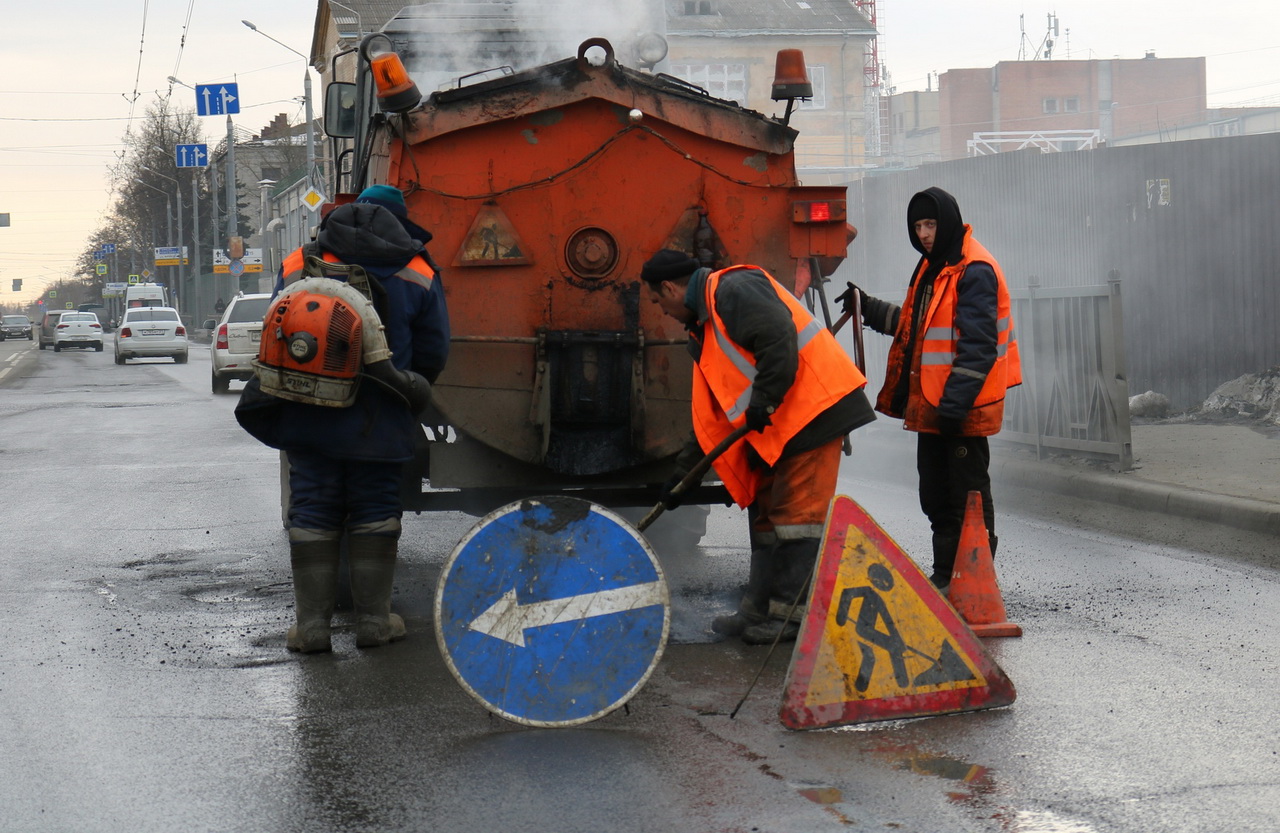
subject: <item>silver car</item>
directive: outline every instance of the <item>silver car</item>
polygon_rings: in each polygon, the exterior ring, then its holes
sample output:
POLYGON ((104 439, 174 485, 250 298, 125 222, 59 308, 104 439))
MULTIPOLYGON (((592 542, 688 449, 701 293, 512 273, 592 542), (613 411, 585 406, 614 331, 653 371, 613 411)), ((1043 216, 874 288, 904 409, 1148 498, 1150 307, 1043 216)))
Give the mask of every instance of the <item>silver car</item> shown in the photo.
POLYGON ((170 307, 138 307, 125 310, 116 332, 115 351, 115 364, 124 365, 127 359, 146 357, 172 357, 175 363, 186 363, 188 358, 188 340, 185 326, 181 322, 177 309, 170 307))
POLYGON ((247 380, 255 374, 251 362, 257 358, 264 318, 270 306, 272 295, 268 293, 245 294, 241 292, 232 299, 216 329, 211 347, 211 386, 213 394, 228 393, 230 379, 247 380))
POLYGON ((70 311, 63 313, 54 328, 53 337, 53 348, 55 352, 71 348, 93 349, 100 352, 103 350, 103 329, 95 313, 89 312, 70 311))

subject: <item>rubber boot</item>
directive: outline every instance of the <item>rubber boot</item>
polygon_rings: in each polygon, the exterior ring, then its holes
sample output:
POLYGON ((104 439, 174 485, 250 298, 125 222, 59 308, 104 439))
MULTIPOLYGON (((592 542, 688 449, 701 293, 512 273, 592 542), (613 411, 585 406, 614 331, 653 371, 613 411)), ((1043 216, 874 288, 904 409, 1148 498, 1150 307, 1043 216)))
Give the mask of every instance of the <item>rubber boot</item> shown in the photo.
POLYGON ((775 549, 776 571, 770 589, 769 617, 763 622, 751 625, 742 632, 741 637, 745 643, 756 645, 793 641, 797 638, 807 602, 808 592, 821 543, 819 539, 803 538, 779 541, 775 549))
POLYGON ((773 545, 754 547, 750 556, 748 583, 735 613, 718 616, 712 621, 712 631, 727 636, 739 636, 749 627, 766 621, 769 602, 769 587, 772 576, 773 564, 773 545))
POLYGON ((315 540, 289 542, 295 601, 296 624, 288 629, 286 644, 289 651, 311 653, 331 650, 331 622, 336 600, 340 551, 340 537, 328 537, 315 540))
POLYGON ((932 541, 933 549, 933 572, 929 580, 945 595, 949 587, 959 547, 959 537, 954 537, 934 534, 932 541))
POLYGON ((402 617, 390 611, 398 542, 398 538, 389 536, 350 534, 348 538, 348 551, 351 579, 352 597, 356 615, 356 645, 361 648, 377 647, 402 638, 407 634, 402 617))

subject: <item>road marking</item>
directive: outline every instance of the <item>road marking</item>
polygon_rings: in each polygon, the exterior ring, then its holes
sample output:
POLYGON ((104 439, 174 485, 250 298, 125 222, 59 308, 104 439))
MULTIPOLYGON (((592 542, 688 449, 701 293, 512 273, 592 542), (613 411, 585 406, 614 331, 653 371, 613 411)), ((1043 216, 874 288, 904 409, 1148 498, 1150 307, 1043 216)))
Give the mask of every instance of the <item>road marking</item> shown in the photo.
POLYGON ((469 624, 470 629, 521 647, 525 647, 524 630, 628 611, 664 603, 663 586, 659 581, 574 596, 520 605, 517 600, 516 589, 512 588, 469 624))

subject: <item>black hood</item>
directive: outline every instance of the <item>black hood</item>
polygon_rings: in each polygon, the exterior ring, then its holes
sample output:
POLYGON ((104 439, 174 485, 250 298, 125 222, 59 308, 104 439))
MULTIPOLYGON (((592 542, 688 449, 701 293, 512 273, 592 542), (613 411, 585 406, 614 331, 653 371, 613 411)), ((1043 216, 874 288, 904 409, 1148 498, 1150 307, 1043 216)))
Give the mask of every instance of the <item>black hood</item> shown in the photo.
POLYGON ((377 265, 402 266, 422 250, 422 244, 411 237, 400 221, 390 210, 378 205, 363 203, 349 203, 337 207, 323 220, 316 241, 323 250, 330 252, 346 262, 370 266, 377 265))
POLYGON ((907 213, 909 238, 913 247, 935 266, 958 262, 961 256, 964 234, 964 226, 957 200, 949 193, 939 187, 931 187, 914 195, 909 202, 907 213), (914 224, 917 219, 936 219, 937 225, 933 253, 926 253, 915 232, 914 224))

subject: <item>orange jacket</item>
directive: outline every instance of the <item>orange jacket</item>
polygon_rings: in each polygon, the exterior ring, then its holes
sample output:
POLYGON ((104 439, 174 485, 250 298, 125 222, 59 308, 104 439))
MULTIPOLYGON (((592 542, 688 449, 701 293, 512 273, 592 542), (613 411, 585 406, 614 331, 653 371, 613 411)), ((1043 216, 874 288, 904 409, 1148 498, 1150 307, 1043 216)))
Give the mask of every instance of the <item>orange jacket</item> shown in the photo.
MULTIPOLYGON (((761 432, 748 432, 746 439, 768 466, 776 463, 788 441, 817 416, 866 383, 866 379, 831 334, 808 313, 798 300, 761 268, 743 264, 712 273, 705 281, 705 303, 710 314, 703 327, 701 354, 695 367, 692 402, 694 430, 700 446, 706 453, 743 422, 753 393, 752 383, 756 373, 754 355, 731 340, 715 307, 715 293, 722 276, 737 269, 753 269, 768 277, 772 288, 791 313, 797 336, 798 365, 794 382, 772 415, 772 423, 761 432)), ((762 474, 750 466, 746 449, 740 441, 721 455, 713 466, 738 506, 747 507, 753 500, 762 474)))
POLYGON ((953 363, 960 335, 955 319, 959 284, 969 263, 980 262, 989 265, 997 277, 997 353, 995 363, 987 373, 982 387, 962 426, 961 434, 967 436, 990 436, 1000 431, 1003 419, 1003 403, 1007 389, 1021 384, 1020 358, 1013 326, 1010 297, 1002 270, 992 255, 973 237, 967 224, 959 263, 946 265, 933 280, 933 293, 923 320, 924 332, 916 339, 914 353, 908 360, 904 353, 910 340, 916 299, 927 263, 922 261, 904 303, 890 352, 885 382, 877 400, 876 409, 893 417, 903 418, 907 430, 938 433, 936 407, 941 400, 948 378, 955 369, 953 363), (893 395, 905 370, 910 372, 906 413, 896 413, 892 407, 893 395))

